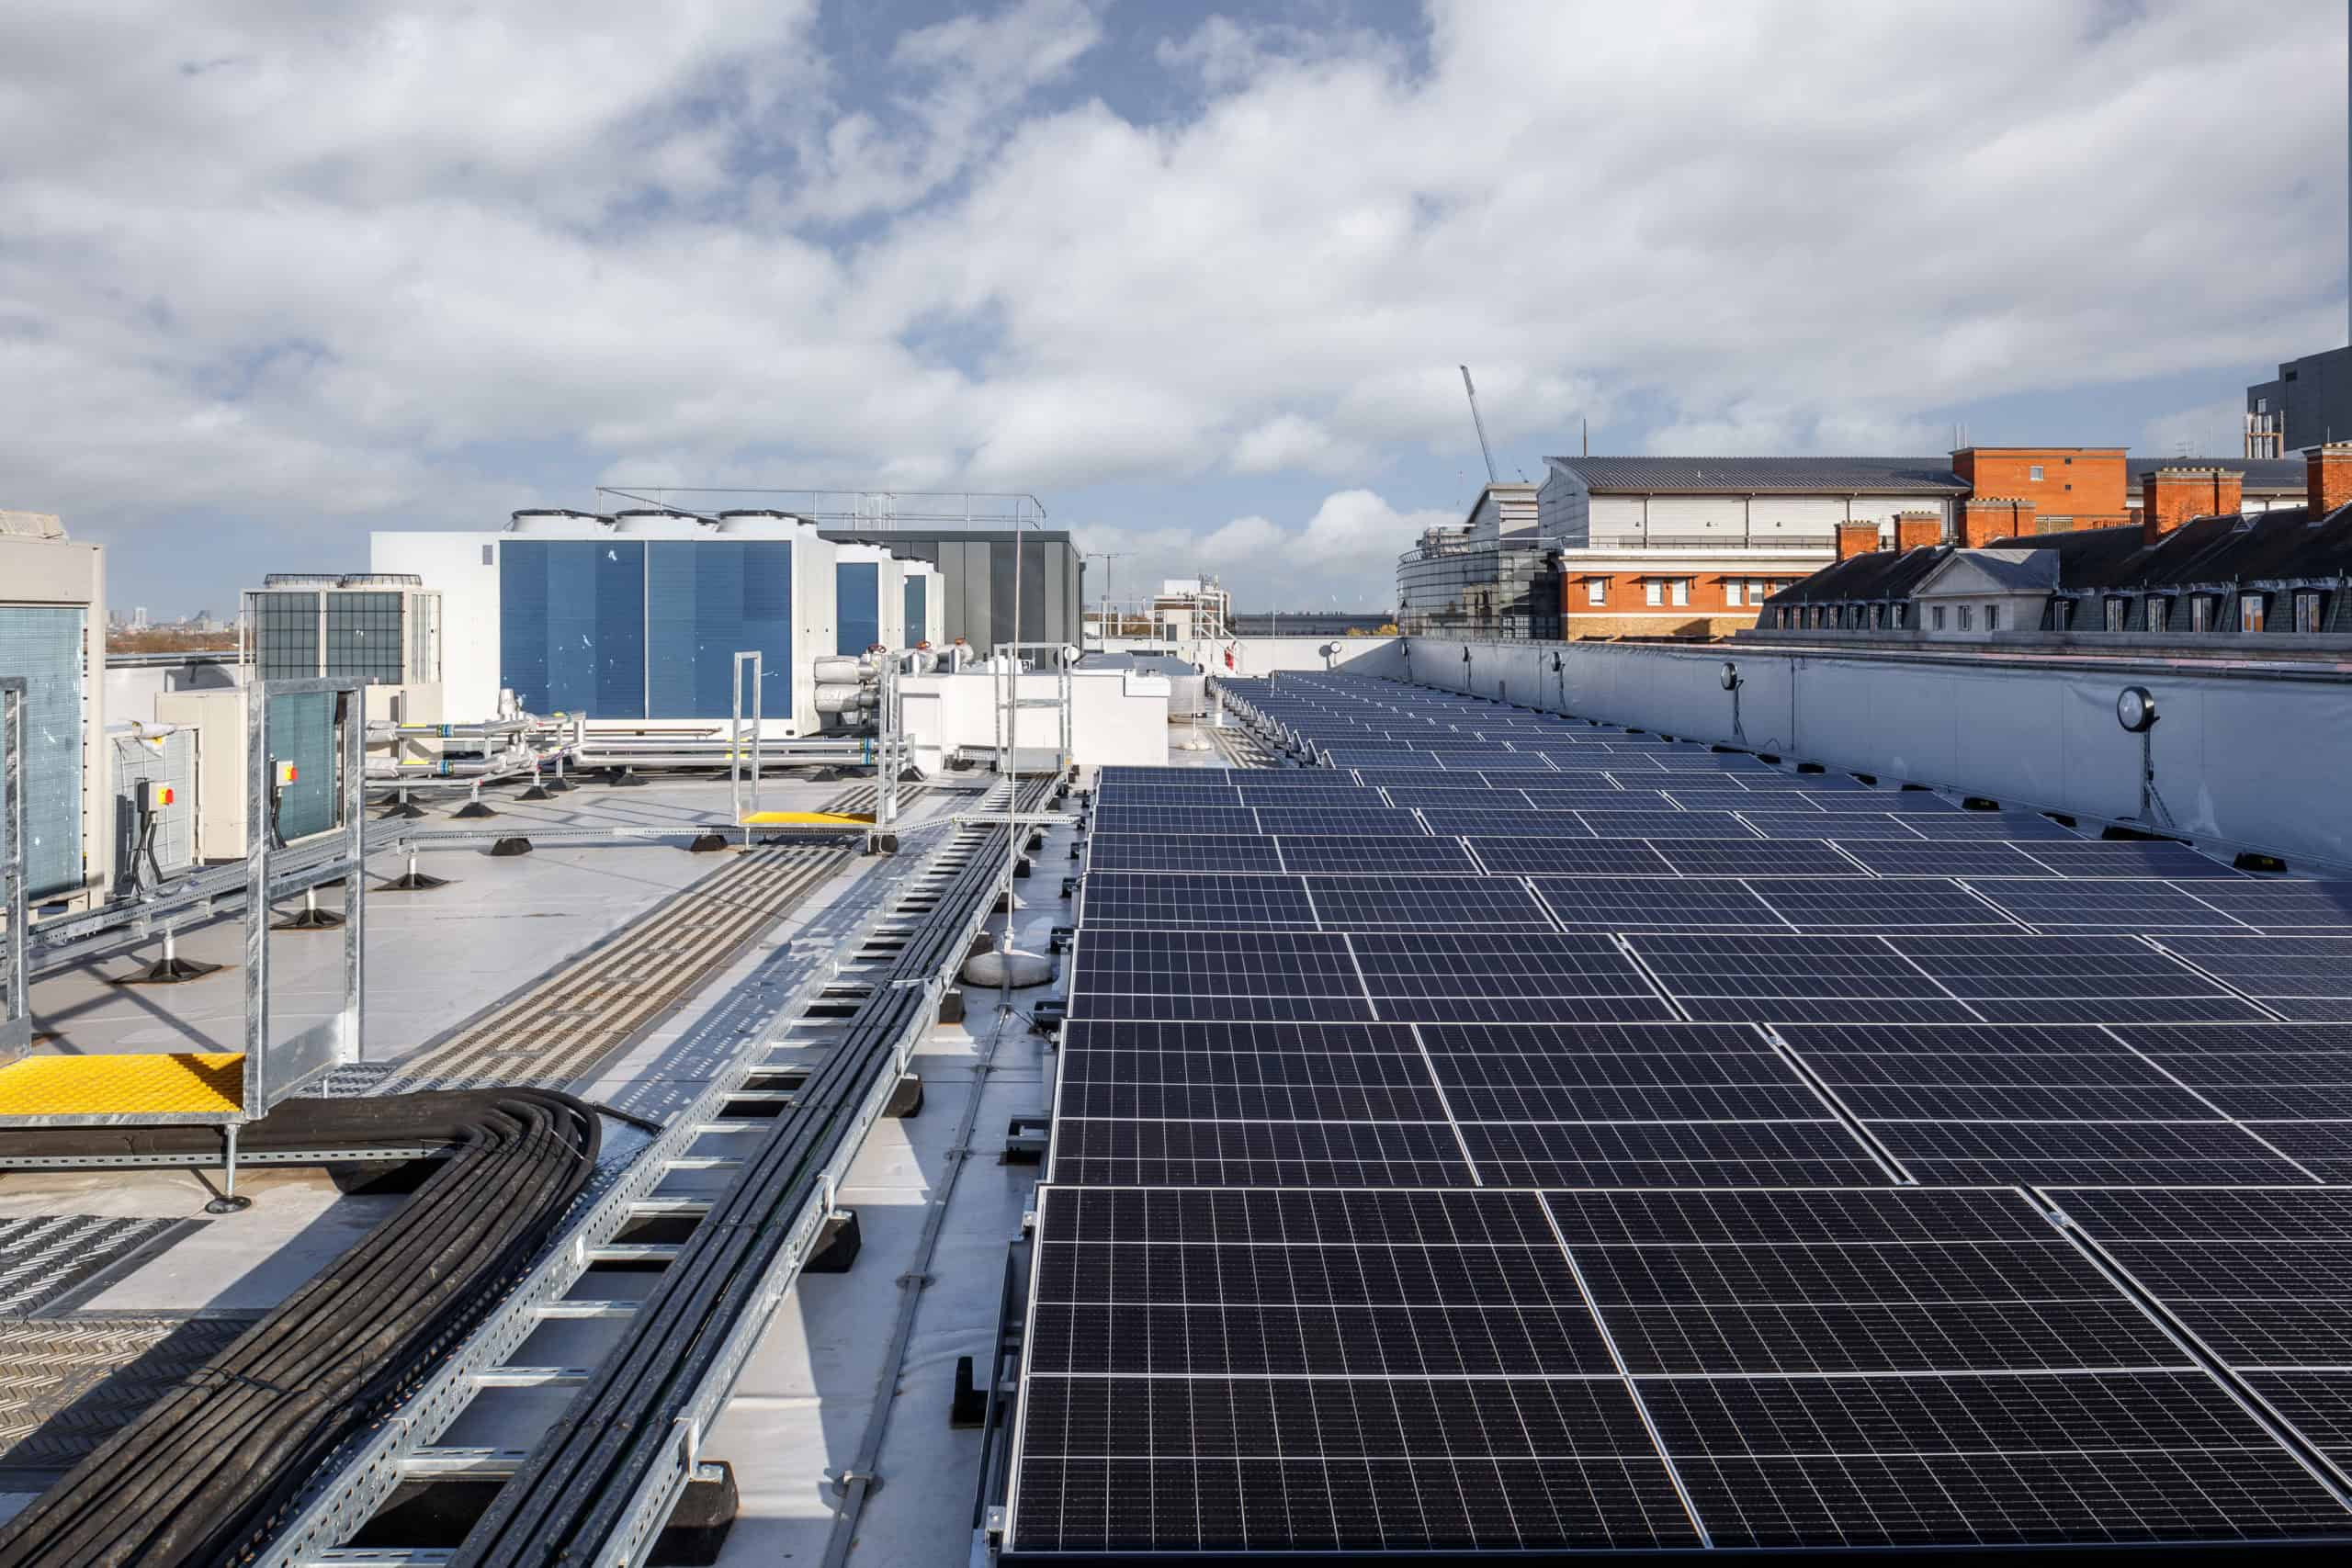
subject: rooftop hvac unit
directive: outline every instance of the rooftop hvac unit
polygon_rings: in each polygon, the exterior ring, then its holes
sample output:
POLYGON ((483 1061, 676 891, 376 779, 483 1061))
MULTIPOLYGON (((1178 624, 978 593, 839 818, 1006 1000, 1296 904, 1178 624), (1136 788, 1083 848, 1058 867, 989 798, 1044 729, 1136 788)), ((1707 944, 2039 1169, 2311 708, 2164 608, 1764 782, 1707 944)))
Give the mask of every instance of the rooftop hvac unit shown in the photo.
POLYGON ((576 536, 584 528, 603 527, 614 520, 600 514, 560 509, 525 509, 511 513, 508 529, 510 533, 576 536))
POLYGON ((705 526, 699 518, 692 514, 662 509, 639 509, 614 513, 613 524, 616 534, 634 537, 687 539, 702 535, 705 526))
POLYGON ((788 537, 796 526, 805 525, 804 521, 788 513, 763 509, 729 510, 718 513, 714 528, 715 533, 727 536, 788 537))
POLYGON ((541 514, 537 527, 497 535, 378 534, 374 541, 376 565, 418 568, 442 598, 448 651, 443 661, 442 707, 457 723, 491 716, 498 692, 507 689, 529 713, 578 715, 601 730, 657 728, 699 734, 720 734, 734 710, 734 654, 761 653, 763 732, 775 738, 811 734, 819 728, 810 665, 836 650, 834 548, 812 529, 780 513, 741 517, 725 532, 681 513, 652 512, 624 517, 609 531, 592 516, 541 514))
POLYGON ((835 652, 855 656, 876 645, 893 650, 907 647, 903 570, 905 564, 881 546, 847 544, 837 547, 837 636, 835 652))

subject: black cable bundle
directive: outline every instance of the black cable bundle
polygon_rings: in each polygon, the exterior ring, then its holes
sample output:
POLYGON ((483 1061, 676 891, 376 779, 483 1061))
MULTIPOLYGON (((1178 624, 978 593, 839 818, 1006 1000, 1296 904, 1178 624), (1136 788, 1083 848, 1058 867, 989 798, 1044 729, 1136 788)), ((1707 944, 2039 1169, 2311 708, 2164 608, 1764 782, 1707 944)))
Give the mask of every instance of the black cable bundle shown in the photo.
MULTIPOLYGON (((601 1138, 596 1113, 567 1095, 526 1089, 289 1102, 244 1131, 246 1149, 455 1145, 455 1151, 395 1214, 79 1464, 47 1493, 0 1529, 0 1568, 85 1568, 85 1564, 216 1564, 266 1536, 329 1454, 411 1390, 518 1277, 593 1173, 601 1138)), ((141 1131, 141 1145, 173 1142, 167 1129, 141 1131)))

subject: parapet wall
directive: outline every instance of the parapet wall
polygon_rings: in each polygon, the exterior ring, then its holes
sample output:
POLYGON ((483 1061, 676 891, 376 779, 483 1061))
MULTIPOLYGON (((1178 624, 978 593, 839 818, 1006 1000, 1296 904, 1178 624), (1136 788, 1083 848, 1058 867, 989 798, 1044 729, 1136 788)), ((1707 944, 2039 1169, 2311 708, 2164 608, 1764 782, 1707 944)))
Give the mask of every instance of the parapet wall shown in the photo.
POLYGON ((2053 811, 2172 832, 2210 845, 2279 855, 2292 865, 2352 868, 2352 667, 2233 668, 2219 661, 1781 650, 1738 643, 1699 647, 1452 641, 1412 637, 1391 671, 1422 683, 1876 775, 1883 783, 1920 783, 1985 795, 2009 807, 2053 811), (2118 693, 2134 684, 2154 694, 2160 716, 2148 747, 2161 813, 2142 817, 2142 739, 2120 728, 2114 713, 2118 693), (1738 670, 1737 699, 1721 684, 1726 661, 1738 670))

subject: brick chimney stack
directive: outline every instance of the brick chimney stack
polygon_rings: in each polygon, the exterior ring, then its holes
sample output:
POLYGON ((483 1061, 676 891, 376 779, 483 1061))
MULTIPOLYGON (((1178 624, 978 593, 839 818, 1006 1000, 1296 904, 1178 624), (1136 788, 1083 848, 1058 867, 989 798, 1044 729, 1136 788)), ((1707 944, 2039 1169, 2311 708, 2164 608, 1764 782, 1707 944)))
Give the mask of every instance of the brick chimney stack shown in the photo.
MULTIPOLYGON (((2165 466, 2155 468, 2143 476, 2141 510, 2143 540, 2153 543, 2196 518, 2238 514, 2242 508, 2244 473, 2221 468, 2165 466)), ((2346 447, 2346 459, 2352 459, 2352 447, 2346 447)), ((2347 478, 2352 478, 2352 467, 2346 467, 2347 478)))
POLYGON ((1895 547, 1902 551, 1938 545, 1943 542, 1946 525, 1942 514, 1933 511, 1906 511, 1896 514, 1894 521, 1895 547))
POLYGON ((1837 529, 1837 558, 1841 561, 1859 555, 1874 552, 1879 548, 1880 526, 1875 521, 1849 522, 1839 523, 1837 529))
POLYGON ((2352 502, 2352 442, 2334 442, 2304 449, 2307 468, 2307 505, 2313 519, 2320 518, 2352 502))
POLYGON ((1971 496, 1962 502, 1958 542, 1965 548, 1981 548, 1998 539, 2027 536, 2034 533, 2035 503, 2013 498, 1971 496))

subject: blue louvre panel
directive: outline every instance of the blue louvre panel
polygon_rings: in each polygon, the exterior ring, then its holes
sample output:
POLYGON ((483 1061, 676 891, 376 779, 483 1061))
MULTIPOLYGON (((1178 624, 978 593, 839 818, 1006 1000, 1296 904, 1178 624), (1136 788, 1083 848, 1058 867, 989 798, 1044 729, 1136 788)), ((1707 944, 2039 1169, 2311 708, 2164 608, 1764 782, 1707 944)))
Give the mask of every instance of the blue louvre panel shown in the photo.
POLYGON ((647 558, 648 661, 648 716, 727 718, 734 711, 730 685, 737 651, 762 653, 762 715, 764 719, 790 716, 789 542, 679 541, 651 543, 647 558))
POLYGON ((524 708, 539 713, 579 713, 598 719, 645 718, 645 550, 641 540, 514 540, 501 544, 501 685, 514 691, 524 708))
POLYGON ((26 753, 21 773, 26 799, 28 897, 39 898, 76 889, 83 881, 82 811, 83 653, 85 611, 68 607, 0 608, 0 675, 25 676, 28 683, 23 727, 26 753))
POLYGON ((858 655, 880 640, 879 562, 840 562, 836 568, 837 654, 858 655))
POLYGON ((267 720, 266 746, 272 760, 295 763, 297 781, 280 792, 277 809, 278 832, 288 842, 321 832, 334 825, 335 764, 333 716, 334 693, 307 693, 271 698, 267 720))
POLYGON ((910 573, 904 579, 903 598, 904 639, 907 645, 911 647, 927 639, 928 633, 926 577, 910 573))

